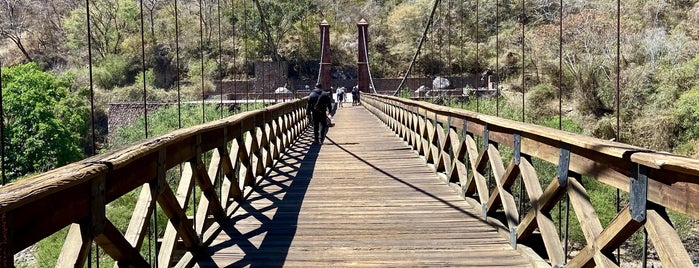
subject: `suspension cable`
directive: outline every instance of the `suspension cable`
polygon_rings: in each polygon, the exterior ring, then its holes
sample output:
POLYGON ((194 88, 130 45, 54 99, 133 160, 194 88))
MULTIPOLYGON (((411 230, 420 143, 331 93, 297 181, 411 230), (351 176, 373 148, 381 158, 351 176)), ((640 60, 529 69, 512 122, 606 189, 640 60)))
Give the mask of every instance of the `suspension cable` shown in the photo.
POLYGON ((219 79, 220 102, 220 118, 222 119, 224 115, 223 114, 223 78, 222 59, 223 49, 222 51, 221 30, 221 7, 220 0, 217 0, 217 11, 218 33, 218 43, 219 55, 218 59, 219 79))
POLYGON ((322 30, 321 37, 321 43, 320 60, 318 74, 316 84, 317 82, 317 84, 321 82, 321 77, 323 64, 325 45, 325 39, 326 31, 324 30, 322 30))
MULTIPOLYGON (((146 140, 148 137, 148 93, 146 85, 146 49, 145 32, 143 29, 143 0, 139 1, 140 5, 141 13, 141 70, 143 77, 143 118, 144 126, 146 134, 146 140)), ((158 233, 157 220, 157 206, 153 206, 153 217, 151 221, 154 227, 155 228, 148 228, 148 258, 150 259, 153 248, 151 245, 151 241, 157 240, 158 233)), ((153 256, 153 262, 157 268, 157 257, 153 256)), ((152 255, 157 255, 157 250, 156 252, 152 255)))
POLYGON ((92 36, 90 20, 91 21, 89 4, 89 0, 86 0, 87 31, 88 47, 88 57, 89 83, 90 95, 91 117, 91 135, 92 133, 91 142, 91 154, 94 155, 96 154, 96 144, 95 137, 96 139, 95 124, 95 120, 94 113, 95 115, 94 102, 94 97, 93 74, 92 49, 91 34, 92 36))
POLYGON ((404 85, 413 68, 429 30, 431 25, 433 21, 434 15, 440 1, 441 0, 435 0, 430 16, 425 28, 417 49, 412 59, 408 69, 399 85, 392 95, 392 96, 396 96, 397 94, 404 85))
POLYGON ((203 17, 203 1, 199 0, 199 10, 200 42, 200 55, 201 59, 200 62, 201 88, 201 94, 202 100, 201 98, 202 110, 202 123, 206 123, 205 114, 205 93, 204 62, 204 58, 205 52, 204 54, 203 22, 204 18, 203 17))
POLYGON ((175 31, 176 63, 176 74, 177 86, 176 84, 177 90, 177 99, 178 121, 178 129, 182 129, 181 106, 181 94, 180 67, 181 69, 180 62, 180 58, 179 35, 179 31, 178 8, 178 0, 174 0, 174 4, 175 26, 175 31))
POLYGON ((526 0, 522 0, 521 26, 522 27, 521 46, 522 68, 521 66, 522 72, 522 83, 521 87, 522 93, 522 100, 521 121, 525 123, 525 103, 526 81, 525 75, 526 67, 525 55, 526 31, 526 24, 527 20, 526 13, 526 0))
MULTIPOLYGON (((245 79, 246 99, 245 104, 246 102, 246 110, 250 110, 249 104, 250 98, 250 91, 248 78, 247 73, 247 68, 249 64, 249 60, 248 55, 249 54, 248 47, 248 40, 245 39, 243 43, 244 47, 244 61, 243 74, 245 79)), ((244 32, 248 32, 248 19, 247 0, 243 0, 243 4, 244 24, 244 32)))
POLYGON ((5 163, 6 165, 5 156, 5 140, 4 131, 5 127, 4 122, 4 117, 3 96, 2 91, 3 87, 2 80, 3 82, 2 75, 3 59, 0 55, 0 171, 3 173, 0 175, 2 178, 2 185, 5 185, 7 183, 6 172, 5 163))
POLYGON ((499 65, 500 47, 499 40, 500 18, 500 1, 496 0, 496 56, 496 64, 495 68, 496 80, 496 116, 500 117, 499 116, 500 91, 500 74, 499 65))
POLYGON ((559 130, 562 130, 562 96, 563 92, 562 88, 563 70, 563 51, 562 47, 563 37, 562 39, 563 31, 563 0, 559 0, 559 44, 558 48, 559 60, 558 73, 559 79, 558 83, 559 91, 559 115, 558 126, 559 130))
POLYGON ((370 83, 374 94, 378 94, 377 92, 371 72, 371 68, 369 64, 369 59, 367 49, 368 51, 368 37, 365 31, 365 27, 360 27, 364 41, 364 48, 365 58, 367 61, 367 69, 370 83))
MULTIPOLYGON (((238 81, 237 66, 237 52, 238 54, 237 45, 237 39, 236 37, 237 31, 236 27, 237 19, 233 19, 231 23, 232 25, 232 44, 234 44, 234 48, 232 49, 233 55, 233 70, 235 70, 233 74, 234 79, 233 88, 233 98, 234 102, 232 107, 237 107, 238 95, 238 81)), ((235 16, 235 3, 231 2, 231 12, 232 16, 235 16)))
MULTIPOLYGON (((617 0, 616 21, 616 65, 616 79, 615 83, 616 89, 615 103, 616 109, 616 135, 615 139, 617 142, 621 142, 620 131, 620 15, 621 7, 620 0, 617 0)), ((621 196, 620 189, 616 189, 616 208, 617 214, 621 210, 620 203, 621 196)), ((647 247, 647 232, 644 231, 644 267, 646 267, 645 263, 647 259, 645 255, 647 247)), ((621 260, 620 253, 620 247, 617 247, 617 257, 616 264, 620 265, 621 260)))
MULTIPOLYGON (((558 75, 559 103, 559 108, 558 129, 561 130, 562 128, 562 56, 563 58, 562 51, 562 30, 563 12, 562 10, 563 0, 559 0, 559 45, 558 50, 559 62, 558 75)), ((562 212, 562 208, 560 203, 558 203, 558 229, 559 239, 563 238, 562 237, 562 218, 561 216, 562 212)))
POLYGON ((452 66, 450 63, 452 57, 451 52, 451 42, 453 41, 451 38, 452 33, 451 31, 452 19, 451 15, 452 5, 452 0, 448 0, 447 3, 446 13, 447 13, 446 17, 447 33, 447 43, 446 41, 447 46, 446 59, 447 59, 446 64, 447 62, 447 70, 449 73, 449 75, 453 74, 452 66))
MULTIPOLYGON (((479 43, 479 24, 480 20, 479 15, 479 0, 476 0, 476 6, 475 10, 476 10, 475 32, 476 54, 476 66, 478 71, 480 71, 480 61, 479 48, 480 50, 479 43)), ((476 98, 476 112, 480 112, 480 103, 478 94, 480 87, 480 81, 476 81, 475 100, 476 98)))
MULTIPOLYGON (((95 156, 96 152, 96 142, 95 140, 96 136, 95 127, 94 94, 93 73, 92 50, 92 43, 91 41, 92 37, 91 22, 91 18, 89 0, 86 0, 86 19, 88 51, 88 67, 90 95, 90 107, 91 111, 90 115, 91 133, 91 155, 95 156)), ((88 253, 88 268, 90 268, 92 264, 92 244, 95 242, 91 242, 90 249, 88 253)), ((95 244, 95 250, 96 264, 99 268, 99 247, 95 244)), ((3 186, 4 184, 4 167, 3 169, 3 186)), ((2 89, 0 85, 0 92, 2 89)), ((1 159, 4 160, 4 157, 1 159)), ((0 68, 1 70, 1 63, 0 68)))
MULTIPOLYGON (((521 121, 525 123, 525 95, 526 91, 525 70, 525 47, 526 15, 526 11, 525 7, 526 0, 522 0, 522 11, 521 15, 522 31, 522 49, 521 53, 522 57, 522 100, 521 121)), ((519 214, 519 219, 521 222, 524 200, 524 178, 520 175, 519 204, 518 208, 519 214)))
MULTIPOLYGON (((563 81, 562 83, 563 75, 563 21, 564 17, 563 10, 563 0, 559 0, 559 67, 559 82, 559 130, 562 130, 562 97, 563 93, 562 89, 563 81)), ((565 242, 564 255, 567 255, 568 249, 568 232, 569 210, 570 200, 566 194, 566 222, 564 238, 565 242)), ((558 212, 559 233, 559 237, 562 233, 563 224, 562 221, 562 206, 559 202, 558 206, 559 214, 558 212)), ((564 259, 564 263, 567 263, 567 259, 564 259)))
POLYGON ((142 73, 143 77, 142 78, 143 90, 144 120, 144 124, 145 138, 148 138, 148 125, 147 102, 147 98, 146 75, 145 51, 144 21, 143 17, 143 0, 140 0, 140 22, 141 44, 141 61, 142 73))
MULTIPOLYGON (((461 93, 462 96, 461 101, 461 108, 464 109, 464 99, 465 101, 464 94, 463 90, 466 84, 465 81, 465 74, 463 66, 464 62, 464 46, 463 48, 464 40, 464 17, 462 14, 459 21, 460 26, 459 37, 459 59, 460 57, 459 71, 461 83, 462 92, 461 93)), ((460 1, 460 13, 464 13, 464 1, 460 1)))

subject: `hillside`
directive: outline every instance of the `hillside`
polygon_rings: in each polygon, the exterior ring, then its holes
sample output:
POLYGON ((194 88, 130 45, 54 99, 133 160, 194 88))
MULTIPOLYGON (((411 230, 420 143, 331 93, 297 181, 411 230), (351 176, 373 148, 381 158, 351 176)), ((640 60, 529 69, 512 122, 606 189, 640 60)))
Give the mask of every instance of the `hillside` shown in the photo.
MULTIPOLYGON (((91 1, 91 50, 98 110, 103 112, 108 102, 141 100, 141 62, 145 61, 149 99, 175 99, 176 79, 208 82, 183 84, 184 98, 196 99, 201 91, 213 91, 217 79, 252 79, 254 62, 283 60, 291 63, 290 75, 303 78, 313 77, 317 72, 318 50, 318 23, 325 19, 331 24, 333 60, 336 75, 344 73, 352 78, 356 62, 356 22, 363 17, 369 21, 371 69, 374 77, 398 77, 403 75, 416 48, 433 3, 427 0, 338 1, 284 0, 179 1, 176 9, 173 1, 155 0, 91 1), (141 21, 144 37, 141 41, 141 21)), ((563 98, 572 111, 564 115, 580 123, 586 134, 608 139, 616 137, 617 26, 615 1, 563 1, 562 26, 558 0, 497 1, 441 1, 435 13, 435 19, 413 74, 417 76, 472 75, 489 68, 500 76, 503 90, 526 93, 528 121, 557 114, 557 104, 560 83, 563 98), (559 80, 559 57, 562 64, 562 73, 559 80)), ((620 140, 637 145, 696 156, 699 151, 699 130, 695 125, 699 117, 699 6, 696 1, 671 0, 667 1, 622 1, 620 23, 619 100, 620 140)), ((85 2, 76 0, 14 1, 0 7, 1 56, 5 67, 33 60, 46 70, 58 75, 69 72, 77 75, 72 88, 87 88, 88 45, 85 2)))

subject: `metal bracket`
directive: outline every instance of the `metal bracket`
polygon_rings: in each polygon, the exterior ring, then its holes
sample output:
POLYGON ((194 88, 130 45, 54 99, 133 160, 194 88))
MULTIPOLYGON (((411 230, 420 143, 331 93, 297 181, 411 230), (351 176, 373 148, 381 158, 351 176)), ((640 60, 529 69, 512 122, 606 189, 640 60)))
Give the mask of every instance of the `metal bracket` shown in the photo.
MULTIPOLYGON (((168 186, 166 178, 167 169, 166 168, 166 158, 167 156, 166 149, 160 149, 158 152, 156 179, 154 185, 151 186, 155 188, 152 192, 156 195, 158 195, 168 186)), ((157 197, 153 196, 154 200, 157 197)))
POLYGON ((517 249, 517 227, 510 227, 510 242, 511 246, 513 249, 517 249))
POLYGON ((514 163, 517 165, 519 165, 521 161, 521 136, 518 132, 517 134, 514 134, 514 141, 513 150, 514 148, 513 157, 514 163))
POLYGON ((461 135, 462 136, 462 140, 465 140, 467 135, 468 135, 468 128, 467 130, 468 121, 467 119, 463 119, 463 123, 461 135))
POLYGON ((633 220, 640 223, 646 220, 647 199, 648 181, 648 167, 639 164, 635 164, 632 172, 632 176, 630 179, 629 202, 631 212, 633 220))
POLYGON ((487 122, 484 126, 483 143, 483 150, 484 152, 488 150, 488 146, 490 141, 489 138, 489 134, 488 125, 487 122))
POLYGON ((203 153, 201 148, 202 138, 200 134, 199 133, 196 137, 195 146, 194 145, 195 156, 189 161, 194 161, 195 167, 198 165, 199 159, 201 159, 202 156, 200 155, 203 153))
POLYGON ((483 218, 487 220, 487 204, 482 204, 482 212, 483 218))
POLYGON ((91 226, 90 230, 92 237, 102 233, 106 224, 106 180, 106 176, 101 176, 93 179, 91 186, 90 199, 91 200, 90 207, 90 216, 91 226))
POLYGON ((560 149, 559 157, 558 172, 558 180, 560 187, 566 187, 568 182, 568 176, 570 161, 570 144, 563 144, 560 149))
POLYGON ((451 128, 451 114, 449 114, 447 118, 447 126, 446 131, 447 129, 447 136, 450 132, 451 128))

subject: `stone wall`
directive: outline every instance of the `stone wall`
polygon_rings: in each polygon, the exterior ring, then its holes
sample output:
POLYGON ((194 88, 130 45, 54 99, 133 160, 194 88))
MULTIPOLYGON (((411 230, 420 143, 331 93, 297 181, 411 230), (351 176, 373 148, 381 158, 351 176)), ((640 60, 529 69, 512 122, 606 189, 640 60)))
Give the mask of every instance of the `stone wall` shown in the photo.
MULTIPOLYGON (((143 107, 143 103, 110 103, 108 111, 108 133, 112 133, 114 131, 119 127, 130 124, 143 115, 144 110, 143 107)), ((150 112, 156 110, 161 107, 169 105, 165 103, 148 103, 147 109, 149 113, 150 112)))

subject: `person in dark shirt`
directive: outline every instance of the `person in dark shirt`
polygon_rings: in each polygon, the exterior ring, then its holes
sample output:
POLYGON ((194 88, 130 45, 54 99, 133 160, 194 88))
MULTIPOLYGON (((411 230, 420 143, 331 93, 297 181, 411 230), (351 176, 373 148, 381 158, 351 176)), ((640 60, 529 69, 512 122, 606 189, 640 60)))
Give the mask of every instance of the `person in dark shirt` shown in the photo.
POLYGON ((360 99, 359 101, 360 96, 360 92, 358 88, 358 85, 354 86, 351 93, 352 93, 353 102, 353 106, 358 105, 360 105, 360 99))
POLYGON ((320 83, 318 83, 310 94, 306 108, 306 115, 312 120, 314 136, 314 144, 322 144, 328 131, 327 114, 332 110, 331 101, 332 98, 329 92, 323 91, 320 83))

